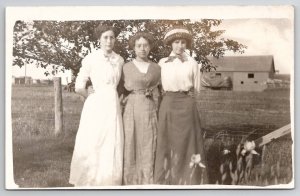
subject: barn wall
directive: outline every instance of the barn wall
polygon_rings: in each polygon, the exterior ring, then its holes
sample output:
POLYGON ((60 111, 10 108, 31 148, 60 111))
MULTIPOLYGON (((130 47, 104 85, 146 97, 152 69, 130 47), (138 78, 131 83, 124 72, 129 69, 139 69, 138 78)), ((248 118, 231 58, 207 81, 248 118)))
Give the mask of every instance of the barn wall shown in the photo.
POLYGON ((220 72, 216 71, 216 73, 220 73, 222 78, 227 77, 231 77, 229 78, 233 79, 233 72, 220 72))
POLYGON ((269 73, 267 72, 234 72, 233 75, 233 90, 236 91, 263 91, 267 87, 264 83, 269 77, 269 73), (254 78, 248 78, 248 74, 254 74, 254 78))
POLYGON ((273 79, 275 74, 273 72, 269 72, 269 78, 272 79, 273 79))

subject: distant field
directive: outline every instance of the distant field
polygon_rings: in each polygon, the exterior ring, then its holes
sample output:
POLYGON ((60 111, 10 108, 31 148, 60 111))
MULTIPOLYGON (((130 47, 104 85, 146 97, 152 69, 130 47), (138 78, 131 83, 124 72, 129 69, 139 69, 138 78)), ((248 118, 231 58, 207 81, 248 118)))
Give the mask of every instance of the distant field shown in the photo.
MULTIPOLYGON (((60 138, 53 137, 54 123, 54 98, 52 86, 19 86, 15 85, 12 89, 12 122, 13 140, 14 172, 15 182, 22 187, 47 187, 68 186, 69 168, 82 107, 83 103, 78 95, 63 90, 64 122, 64 136, 60 138)), ((239 136, 245 135, 251 131, 256 130, 256 137, 275 129, 290 123, 289 90, 281 90, 279 91, 269 91, 260 93, 221 91, 203 91, 198 101, 202 126, 208 137, 213 137, 213 135, 223 130, 227 131, 231 134, 235 134, 239 136)))
POLYGON ((235 132, 237 136, 240 135, 244 135, 252 131, 256 130, 255 133, 258 137, 278 128, 290 123, 290 91, 287 89, 282 89, 280 90, 272 90, 261 92, 243 92, 221 91, 205 91, 201 92, 201 95, 198 100, 198 106, 200 113, 202 126, 204 130, 206 130, 208 135, 213 135, 216 131, 225 130, 231 132, 235 132))
POLYGON ((289 74, 275 74, 274 77, 276 79, 284 80, 289 81, 291 80, 291 75, 289 74))

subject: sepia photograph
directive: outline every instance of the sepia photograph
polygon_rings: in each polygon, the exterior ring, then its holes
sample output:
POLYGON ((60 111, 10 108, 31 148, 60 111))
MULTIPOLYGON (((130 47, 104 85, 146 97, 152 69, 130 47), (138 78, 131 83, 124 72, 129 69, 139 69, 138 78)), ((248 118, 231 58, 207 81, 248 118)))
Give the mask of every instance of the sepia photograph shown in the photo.
POLYGON ((5 179, 6 189, 236 189, 294 189, 294 7, 289 5, 273 6, 250 6, 130 6, 6 7, 6 114, 5 147, 5 179))

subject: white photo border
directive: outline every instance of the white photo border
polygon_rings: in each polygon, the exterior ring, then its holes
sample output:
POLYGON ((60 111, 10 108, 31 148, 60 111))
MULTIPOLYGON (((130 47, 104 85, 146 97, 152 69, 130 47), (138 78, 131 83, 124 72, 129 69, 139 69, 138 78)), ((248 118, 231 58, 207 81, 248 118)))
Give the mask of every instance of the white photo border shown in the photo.
MULTIPOLYGON (((52 7, 48 6, 32 7, 6 7, 6 14, 5 28, 6 34, 6 57, 5 65, 9 66, 12 61, 13 26, 17 20, 108 20, 131 19, 198 19, 206 18, 221 19, 265 18, 287 18, 291 20, 294 27, 294 7, 289 5, 284 5, 280 6, 80 6, 52 7)), ((6 67, 5 74, 6 87, 5 106, 6 111, 5 115, 6 119, 5 138, 5 174, 6 178, 5 184, 7 189, 19 189, 13 180, 12 148, 11 105, 11 78, 12 74, 10 69, 6 67)), ((287 189, 294 188, 294 180, 286 185, 275 185, 266 187, 222 185, 174 186, 152 185, 133 186, 101 187, 85 187, 88 189, 164 189, 287 189)), ((292 134, 292 138, 294 138, 294 66, 291 66, 291 92, 290 96, 291 100, 290 106, 292 134)), ((45 188, 48 189, 78 189, 74 188, 56 187, 58 188, 45 188)), ((294 146, 293 149, 293 171, 295 176, 294 157, 294 146)), ((294 59, 294 52, 290 58, 294 59)), ((293 59, 293 64, 295 64, 293 59)))

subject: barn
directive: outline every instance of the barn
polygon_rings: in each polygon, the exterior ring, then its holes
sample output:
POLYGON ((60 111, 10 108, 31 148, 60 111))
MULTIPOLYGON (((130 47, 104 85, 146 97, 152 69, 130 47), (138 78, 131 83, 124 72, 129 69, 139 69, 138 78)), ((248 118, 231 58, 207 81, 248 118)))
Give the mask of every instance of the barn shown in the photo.
MULTIPOLYGON (((226 56, 219 58, 210 57, 209 60, 211 61, 212 65, 216 67, 215 71, 207 73, 206 77, 208 74, 212 81, 218 79, 221 81, 230 81, 230 90, 237 91, 264 91, 267 87, 265 84, 268 79, 273 79, 275 74, 275 69, 273 56, 269 55, 264 56, 226 56)), ((212 84, 212 82, 209 83, 212 84)))
POLYGON ((12 84, 32 84, 32 78, 27 76, 22 76, 20 77, 14 77, 13 76, 12 81, 13 79, 12 84))

